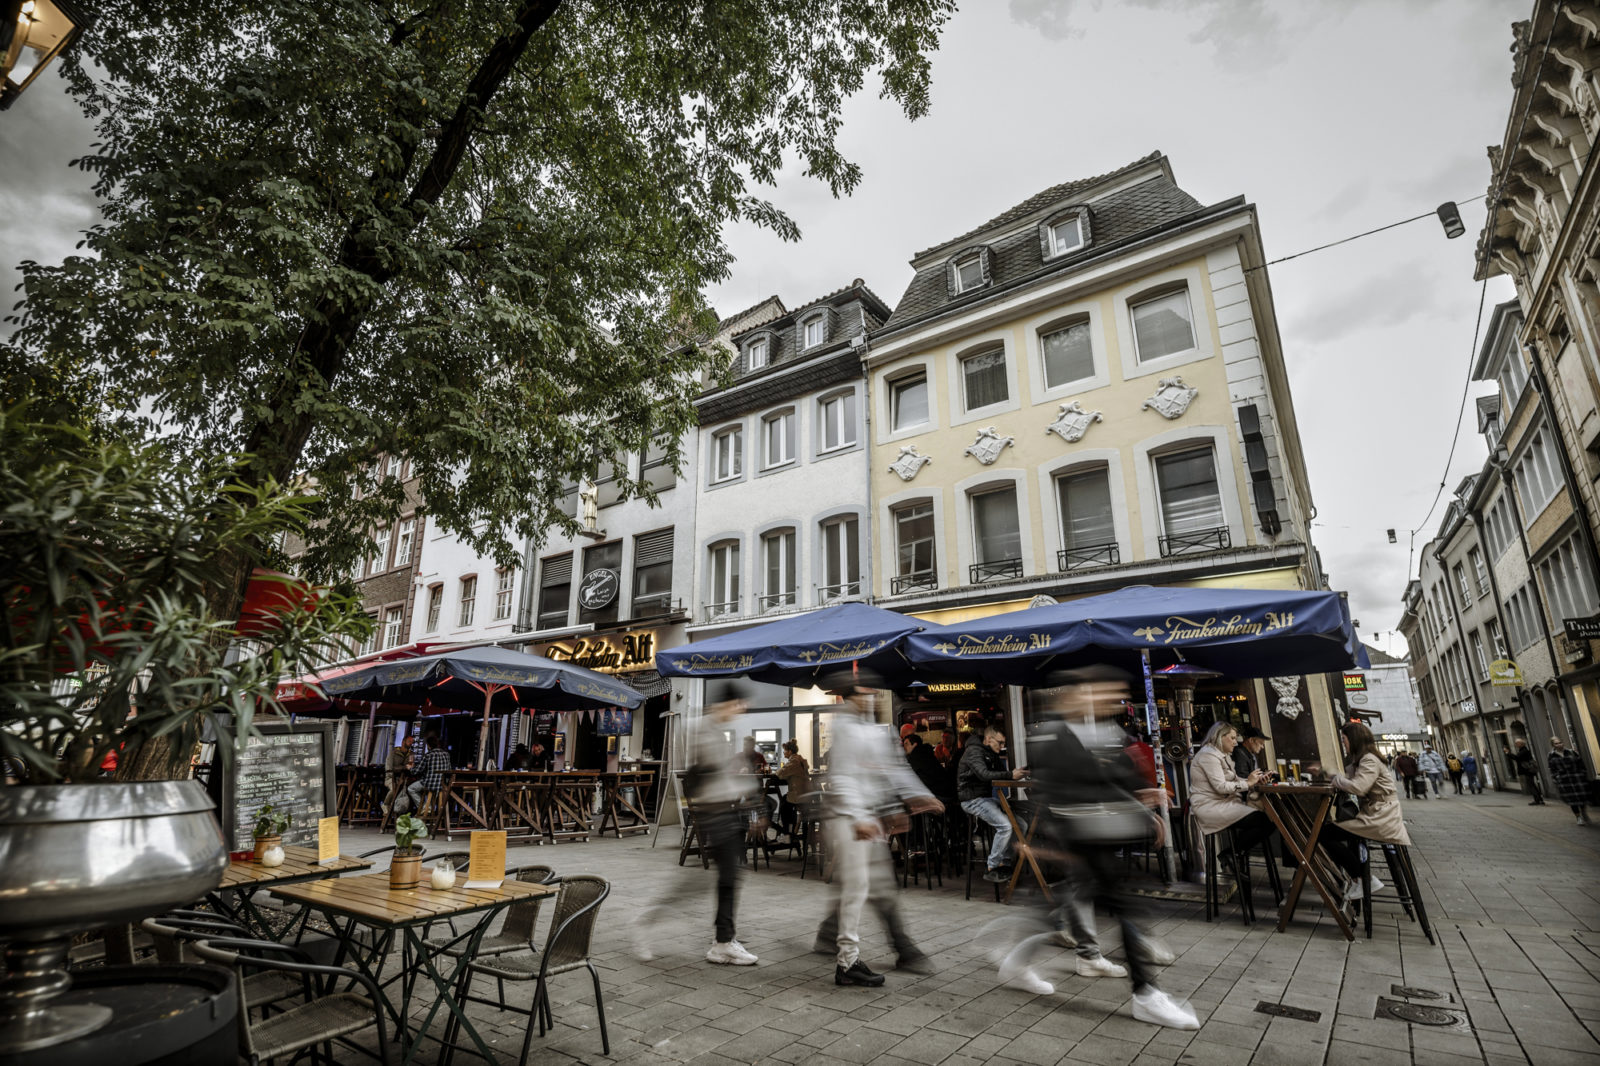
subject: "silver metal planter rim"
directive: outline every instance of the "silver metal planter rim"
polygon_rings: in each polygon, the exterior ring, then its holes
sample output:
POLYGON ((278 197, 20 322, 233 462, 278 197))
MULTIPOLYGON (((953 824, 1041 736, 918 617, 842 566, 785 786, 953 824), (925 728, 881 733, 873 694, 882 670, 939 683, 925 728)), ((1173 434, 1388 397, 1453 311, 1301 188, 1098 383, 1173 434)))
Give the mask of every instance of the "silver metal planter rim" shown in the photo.
POLYGON ((0 825, 59 823, 145 817, 162 817, 213 810, 214 804, 197 782, 188 780, 148 782, 91 782, 79 784, 16 786, 0 789, 0 825))

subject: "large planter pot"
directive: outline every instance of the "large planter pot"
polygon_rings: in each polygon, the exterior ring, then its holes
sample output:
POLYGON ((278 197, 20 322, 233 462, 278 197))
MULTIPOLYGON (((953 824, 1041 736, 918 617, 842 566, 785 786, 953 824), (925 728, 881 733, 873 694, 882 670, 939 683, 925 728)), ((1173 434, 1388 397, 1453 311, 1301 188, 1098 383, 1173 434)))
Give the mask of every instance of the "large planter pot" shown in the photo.
POLYGON ((70 984, 63 963, 74 932, 130 922, 194 901, 218 885, 229 859, 211 801, 197 781, 15 786, 0 791, 0 941, 5 943, 6 976, 0 982, 0 1058, 82 1035, 107 1023, 110 1010, 88 1004, 51 1008, 49 1002, 70 984))

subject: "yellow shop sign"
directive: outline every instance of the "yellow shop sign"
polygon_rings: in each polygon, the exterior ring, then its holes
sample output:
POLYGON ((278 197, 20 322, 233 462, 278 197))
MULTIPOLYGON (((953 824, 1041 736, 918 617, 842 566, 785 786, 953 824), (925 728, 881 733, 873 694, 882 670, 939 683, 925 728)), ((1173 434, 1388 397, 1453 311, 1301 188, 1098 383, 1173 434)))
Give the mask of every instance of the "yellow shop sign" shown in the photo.
POLYGON ((1492 686, 1503 687, 1519 687, 1525 684, 1517 662, 1507 659, 1497 659, 1490 663, 1489 668, 1490 682, 1492 686))

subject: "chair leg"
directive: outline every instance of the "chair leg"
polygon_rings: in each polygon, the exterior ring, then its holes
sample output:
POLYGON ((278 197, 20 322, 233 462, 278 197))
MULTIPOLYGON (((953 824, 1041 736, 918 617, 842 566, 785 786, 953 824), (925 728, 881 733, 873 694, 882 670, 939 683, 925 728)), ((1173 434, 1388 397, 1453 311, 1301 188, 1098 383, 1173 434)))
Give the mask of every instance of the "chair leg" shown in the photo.
POLYGON ((1403 846, 1396 846, 1409 885, 1417 918, 1430 944, 1434 944, 1435 940, 1421 895, 1420 888, 1409 854, 1409 849, 1403 846))
POLYGON ((1410 920, 1415 921, 1410 887, 1400 867, 1395 846, 1390 844, 1382 845, 1384 857, 1403 909, 1405 916, 1410 920))
POLYGON ((591 974, 594 988, 599 1025, 602 1038, 603 1054, 609 1056, 609 1043, 600 978, 597 970, 591 961, 586 960, 586 965, 591 974))
POLYGON ((1362 894, 1363 925, 1366 938, 1370 940, 1372 936, 1372 891, 1370 847, 1366 846, 1360 846, 1362 859, 1361 864, 1362 894))
MULTIPOLYGON (((524 1038, 519 1059, 519 1066, 523 1066, 527 1063, 533 1034, 533 1026, 530 1019, 530 1023, 525 1026, 524 1038)), ((539 1000, 543 987, 543 982, 539 981, 536 986, 531 1012, 539 1015, 539 1021, 540 1037, 544 1036, 543 1015, 539 1013, 539 1000)))
POLYGON ((1205 876, 1206 880, 1205 903, 1205 920, 1210 924, 1220 912, 1219 895, 1217 884, 1217 859, 1214 836, 1206 836, 1205 841, 1205 876))

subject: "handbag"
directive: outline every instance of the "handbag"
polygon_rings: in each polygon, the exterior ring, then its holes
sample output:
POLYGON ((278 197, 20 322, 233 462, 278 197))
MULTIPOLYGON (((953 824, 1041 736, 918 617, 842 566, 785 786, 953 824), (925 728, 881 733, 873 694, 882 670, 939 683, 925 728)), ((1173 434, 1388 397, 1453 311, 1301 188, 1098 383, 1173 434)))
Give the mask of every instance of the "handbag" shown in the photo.
POLYGON ((1131 797, 1099 802, 1049 806, 1049 810, 1055 818, 1061 837, 1070 842, 1084 844, 1120 844, 1141 841, 1148 835, 1151 825, 1151 814, 1145 806, 1131 797))

